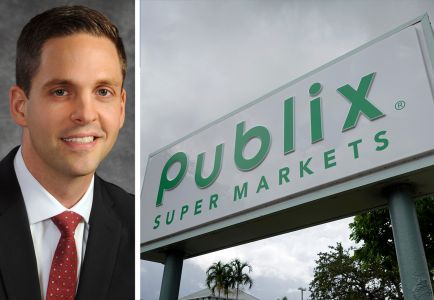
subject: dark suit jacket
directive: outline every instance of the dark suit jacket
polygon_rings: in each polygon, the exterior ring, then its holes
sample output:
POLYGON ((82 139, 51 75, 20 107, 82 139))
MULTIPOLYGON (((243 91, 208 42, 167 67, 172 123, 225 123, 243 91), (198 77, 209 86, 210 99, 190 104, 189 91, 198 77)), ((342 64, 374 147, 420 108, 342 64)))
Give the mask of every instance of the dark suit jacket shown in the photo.
MULTIPOLYGON (((94 197, 89 222, 90 226, 85 255, 79 279, 76 300, 115 299, 134 299, 134 197, 113 184, 107 183, 95 175, 94 188, 94 197)), ((0 163, 0 300, 6 299, 15 300, 37 300, 41 298, 36 259, 25 205, 13 165, 13 160, 18 148, 14 148, 0 163)))

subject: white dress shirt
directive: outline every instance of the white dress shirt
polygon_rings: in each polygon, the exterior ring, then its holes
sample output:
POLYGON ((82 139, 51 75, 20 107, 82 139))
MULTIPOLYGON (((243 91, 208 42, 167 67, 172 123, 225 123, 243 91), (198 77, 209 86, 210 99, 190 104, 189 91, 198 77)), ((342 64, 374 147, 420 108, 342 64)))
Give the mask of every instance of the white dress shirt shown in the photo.
POLYGON ((93 176, 90 186, 82 198, 72 208, 68 209, 61 204, 34 178, 25 165, 22 155, 20 146, 14 160, 14 166, 18 181, 22 192, 29 221, 37 263, 38 273, 42 299, 45 299, 52 259, 61 235, 59 230, 56 225, 52 222, 51 218, 65 211, 72 211, 82 216, 82 220, 75 230, 75 238, 78 256, 77 283, 79 277, 82 264, 84 257, 89 229, 89 220, 93 199, 94 180, 93 176))

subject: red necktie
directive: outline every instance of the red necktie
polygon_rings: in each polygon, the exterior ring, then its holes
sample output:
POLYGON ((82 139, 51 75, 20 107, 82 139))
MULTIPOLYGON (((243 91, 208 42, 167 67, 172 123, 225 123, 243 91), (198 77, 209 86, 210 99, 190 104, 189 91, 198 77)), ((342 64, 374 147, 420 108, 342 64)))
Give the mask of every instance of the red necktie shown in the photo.
POLYGON ((55 300, 59 299, 66 300, 73 300, 75 295, 77 282, 77 264, 78 266, 76 245, 74 235, 76 227, 83 217, 71 211, 66 211, 52 218, 52 220, 61 233, 61 236, 54 254, 51 266, 49 280, 47 289, 46 300, 55 300))

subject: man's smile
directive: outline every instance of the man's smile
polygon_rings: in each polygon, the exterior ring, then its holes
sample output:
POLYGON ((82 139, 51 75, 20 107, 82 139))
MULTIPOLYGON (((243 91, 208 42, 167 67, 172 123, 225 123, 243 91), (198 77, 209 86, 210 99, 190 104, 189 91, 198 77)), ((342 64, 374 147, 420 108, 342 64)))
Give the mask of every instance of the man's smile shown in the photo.
POLYGON ((83 133, 73 133, 67 134, 61 137, 62 142, 65 144, 70 148, 74 150, 88 150, 94 148, 94 147, 105 135, 101 133, 91 132, 87 132, 83 133))
POLYGON ((95 137, 93 136, 88 136, 84 137, 78 137, 62 138, 65 142, 71 142, 83 144, 86 144, 94 141, 95 137))

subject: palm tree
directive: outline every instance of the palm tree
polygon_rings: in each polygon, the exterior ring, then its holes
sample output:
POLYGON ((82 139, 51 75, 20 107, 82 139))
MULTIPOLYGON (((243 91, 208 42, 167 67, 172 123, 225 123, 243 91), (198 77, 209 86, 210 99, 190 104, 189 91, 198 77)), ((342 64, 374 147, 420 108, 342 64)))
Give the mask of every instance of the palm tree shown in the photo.
POLYGON ((223 289, 227 294, 227 290, 226 286, 228 281, 227 277, 228 275, 228 265, 223 263, 220 261, 212 264, 208 269, 206 273, 207 274, 206 283, 208 287, 208 289, 209 287, 214 295, 216 288, 218 292, 218 296, 220 299, 220 294, 223 289))
POLYGON ((229 264, 227 264, 223 267, 225 267, 223 280, 223 284, 224 292, 226 296, 226 299, 228 299, 229 293, 229 289, 233 287, 235 285, 234 270, 233 270, 231 265, 229 264))
POLYGON ((242 262, 237 258, 230 263, 232 270, 233 282, 233 286, 236 286, 237 291, 236 295, 236 299, 238 299, 239 291, 239 286, 242 285, 249 285, 249 289, 251 288, 253 284, 253 280, 252 279, 248 274, 243 271, 245 268, 249 268, 248 269, 249 274, 252 270, 252 267, 247 263, 246 262, 242 262))

